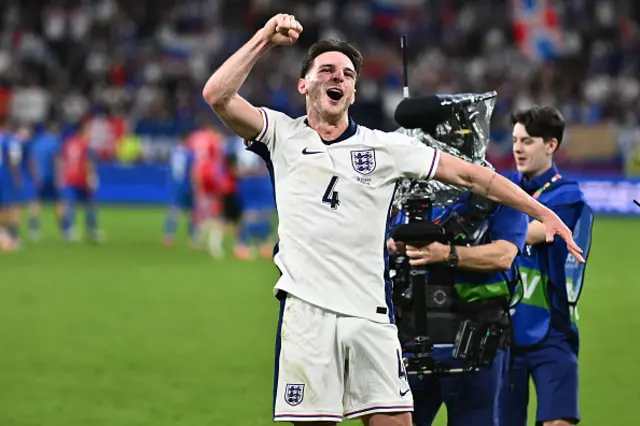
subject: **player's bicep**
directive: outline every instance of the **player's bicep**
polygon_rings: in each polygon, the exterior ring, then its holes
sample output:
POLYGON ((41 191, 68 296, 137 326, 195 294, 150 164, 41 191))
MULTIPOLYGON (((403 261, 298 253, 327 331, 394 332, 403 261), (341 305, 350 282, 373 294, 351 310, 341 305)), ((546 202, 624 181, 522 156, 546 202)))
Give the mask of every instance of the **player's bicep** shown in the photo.
POLYGON ((472 164, 446 153, 442 152, 439 159, 438 163, 434 172, 434 178, 439 181, 450 184, 465 187, 471 186, 473 173, 472 164))
POLYGON ((227 127, 239 136, 246 140, 253 140, 260 134, 264 127, 264 122, 263 117, 260 111, 239 95, 235 95, 229 102, 219 105, 215 104, 210 106, 227 127))

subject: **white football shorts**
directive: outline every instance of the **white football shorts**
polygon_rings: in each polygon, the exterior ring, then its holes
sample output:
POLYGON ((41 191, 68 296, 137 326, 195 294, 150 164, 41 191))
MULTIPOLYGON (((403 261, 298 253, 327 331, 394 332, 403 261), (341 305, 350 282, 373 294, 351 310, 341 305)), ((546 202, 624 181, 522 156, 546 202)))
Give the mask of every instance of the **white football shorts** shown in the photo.
POLYGON ((274 396, 274 420, 282 422, 326 421, 336 422, 382 412, 391 413, 413 411, 413 399, 402 360, 397 328, 394 324, 378 323, 365 319, 340 315, 310 304, 291 295, 287 295, 281 306, 276 349, 274 396))

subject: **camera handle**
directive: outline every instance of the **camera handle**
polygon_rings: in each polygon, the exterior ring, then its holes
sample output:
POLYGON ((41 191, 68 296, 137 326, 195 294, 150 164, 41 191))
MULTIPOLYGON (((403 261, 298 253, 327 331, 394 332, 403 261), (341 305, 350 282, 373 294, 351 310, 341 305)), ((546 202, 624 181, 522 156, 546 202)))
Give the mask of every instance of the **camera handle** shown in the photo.
MULTIPOLYGON (((421 351, 427 348, 428 344, 427 331, 427 319, 426 288, 425 275, 427 271, 427 266, 409 266, 409 274, 413 297, 413 312, 414 322, 418 339, 416 342, 419 346, 423 346, 418 350, 422 353, 431 351, 429 350, 421 351)), ((426 221, 430 221, 432 209, 432 202, 428 199, 415 199, 407 201, 407 209, 408 223, 414 223, 426 221)))

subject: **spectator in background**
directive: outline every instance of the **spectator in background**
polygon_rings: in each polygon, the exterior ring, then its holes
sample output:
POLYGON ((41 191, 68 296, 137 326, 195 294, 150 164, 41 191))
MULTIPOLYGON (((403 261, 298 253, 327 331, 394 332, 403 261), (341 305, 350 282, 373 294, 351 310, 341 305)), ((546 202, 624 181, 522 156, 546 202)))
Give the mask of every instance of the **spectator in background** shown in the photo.
MULTIPOLYGON (((389 129, 394 127, 391 112, 402 93, 399 80, 401 63, 397 40, 400 33, 409 34, 412 92, 476 91, 499 86, 501 110, 506 111, 540 102, 557 102, 570 121, 585 122, 610 118, 639 122, 640 33, 637 27, 639 11, 630 0, 600 0, 596 8, 589 2, 554 2, 553 11, 563 43, 556 45, 554 55, 540 61, 524 57, 514 30, 515 15, 506 1, 488 0, 482 2, 433 0, 427 6, 423 1, 321 0, 314 2, 292 2, 293 13, 308 23, 299 45, 286 52, 272 51, 273 61, 258 66, 255 77, 248 81, 246 96, 294 115, 302 110, 302 104, 287 82, 295 77, 294 67, 311 40, 332 36, 352 40, 367 56, 359 85, 360 105, 354 105, 354 116, 365 125, 389 129), (545 60, 555 65, 543 73, 540 66, 545 60)), ((4 5, 0 36, 5 42, 0 48, 0 75, 14 86, 13 116, 31 122, 44 118, 48 105, 56 105, 71 122, 97 106, 138 120, 153 114, 158 105, 166 106, 171 117, 193 116, 207 107, 198 102, 200 84, 210 64, 218 63, 247 38, 249 29, 273 14, 283 3, 258 0, 186 0, 178 4, 168 0, 130 2, 106 0, 90 5, 43 5, 32 0, 4 5)), ((493 128, 509 131, 509 122, 496 116, 493 128)), ((504 148, 509 153, 508 139, 504 148)))
MULTIPOLYGON (((630 0, 550 2, 554 27, 542 19, 545 31, 562 36, 552 41, 553 55, 527 55, 526 30, 521 41, 514 30, 516 14, 504 0, 471 1, 363 0, 272 1, 256 0, 141 0, 133 2, 102 0, 88 3, 50 2, 46 6, 35 0, 0 2, 0 115, 4 109, 23 124, 41 123, 51 107, 61 121, 61 129, 77 125, 87 115, 91 122, 91 147, 97 150, 102 162, 117 159, 116 141, 124 134, 122 122, 154 122, 154 136, 145 140, 144 161, 168 161, 169 145, 177 143, 176 128, 182 130, 195 126, 193 118, 209 110, 200 97, 201 84, 210 69, 232 53, 254 28, 289 2, 292 12, 306 23, 302 39, 292 48, 268 52, 272 60, 259 63, 241 93, 255 103, 270 105, 294 117, 305 112, 303 104, 295 89, 297 64, 311 41, 332 36, 352 41, 366 55, 358 86, 358 101, 351 110, 354 119, 365 126, 389 130, 394 129, 393 110, 402 96, 401 59, 398 44, 399 34, 409 34, 409 76, 412 95, 464 91, 484 91, 497 88, 499 95, 492 125, 493 135, 487 159, 499 168, 511 167, 511 126, 506 118, 509 111, 539 103, 556 103, 569 124, 614 121, 635 126, 640 125, 640 9, 630 0)), ((223 213, 231 228, 238 218, 231 174, 223 213)), ((558 165, 566 170, 581 165, 569 164, 559 155, 558 165)), ((607 161, 607 171, 621 166, 613 159, 607 161)))
POLYGON ((143 148, 141 138, 132 132, 129 132, 118 139, 116 147, 116 155, 119 162, 126 165, 129 165, 142 160, 143 148))
POLYGON ((27 86, 18 86, 13 91, 11 101, 11 116, 14 121, 28 125, 33 125, 44 122, 47 116, 51 103, 51 93, 41 86, 36 75, 29 75, 27 86))
MULTIPOLYGON (((7 84, 0 79, 0 117, 4 117, 8 116, 10 112, 9 110, 11 102, 12 90, 7 84)), ((3 72, 3 60, 9 61, 10 59, 8 54, 0 52, 0 76, 3 72)))

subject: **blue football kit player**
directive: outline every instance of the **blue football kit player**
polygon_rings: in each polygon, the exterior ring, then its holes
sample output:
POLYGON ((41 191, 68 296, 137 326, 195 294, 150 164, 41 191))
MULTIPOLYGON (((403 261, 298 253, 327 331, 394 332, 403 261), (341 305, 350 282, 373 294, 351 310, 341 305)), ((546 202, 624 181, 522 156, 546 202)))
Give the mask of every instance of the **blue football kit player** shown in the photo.
POLYGON ((172 194, 171 204, 166 217, 164 225, 164 244, 171 247, 175 242, 175 238, 177 230, 179 217, 181 213, 188 215, 188 232, 191 246, 197 246, 197 228, 194 215, 194 177, 195 153, 188 145, 188 139, 184 137, 181 143, 174 148, 170 158, 170 186, 172 194))
MULTIPOLYGON (((453 272, 453 282, 458 296, 467 302, 484 303, 494 307, 493 302, 503 302, 503 312, 505 313, 517 280, 517 273, 514 262, 516 256, 523 249, 526 236, 527 216, 507 206, 498 205, 477 225, 479 230, 487 227, 486 236, 480 244, 469 246, 456 246, 456 264, 453 272)), ((447 407, 448 426, 496 426, 500 425, 499 397, 504 365, 504 351, 500 350, 490 366, 475 372, 439 375, 409 375, 409 381, 414 397, 414 421, 416 426, 431 426, 442 404, 447 407)), ((412 265, 442 264, 448 262, 453 249, 448 245, 436 242, 423 247, 406 246, 406 253, 412 265)), ((478 199, 466 192, 450 206, 439 211, 439 215, 431 219, 436 223, 443 223, 455 216, 467 218, 478 217, 478 210, 473 207, 479 203, 478 199)), ((464 368, 463 362, 452 359, 454 335, 457 328, 451 327, 453 335, 445 336, 439 331, 437 336, 430 336, 435 344, 433 356, 436 360, 449 368, 464 368)), ((389 245, 392 250, 397 250, 397 244, 390 240, 389 245)))
POLYGON ((20 171, 22 148, 20 142, 7 126, 0 126, 0 225, 3 229, 3 246, 7 249, 13 249, 18 245, 21 192, 23 189, 21 172, 20 171))
MULTIPOLYGON (((535 386, 537 398, 536 425, 553 426, 576 425, 580 420, 578 401, 578 361, 579 341, 576 306, 581 290, 585 264, 579 264, 569 255, 565 242, 558 238, 547 244, 541 224, 531 219, 528 229, 526 248, 517 260, 523 283, 523 299, 516 307, 513 315, 514 341, 512 346, 513 368, 509 381, 510 386, 503 388, 501 402, 502 424, 510 426, 526 426, 530 378, 535 386)), ((537 200, 554 211, 573 232, 576 242, 582 249, 586 260, 590 249, 593 214, 577 183, 563 177, 554 165, 553 158, 562 140, 565 124, 563 117, 557 109, 545 106, 533 108, 513 114, 513 150, 518 172, 512 176, 512 180, 537 200)))
POLYGON ((32 129, 27 126, 21 126, 16 130, 15 135, 16 139, 20 142, 21 152, 20 172, 22 187, 18 194, 20 207, 17 219, 19 225, 22 221, 22 211, 29 208, 29 218, 32 214, 34 201, 36 196, 35 179, 35 167, 32 155, 33 133, 32 129))
POLYGON ((235 148, 234 156, 236 167, 238 197, 241 211, 241 222, 237 244, 234 250, 237 258, 250 260, 253 256, 251 249, 252 241, 257 243, 261 257, 270 259, 272 255, 272 245, 268 242, 271 234, 271 215, 275 208, 272 184, 267 168, 261 158, 253 152, 247 150, 243 142, 239 137, 230 142, 235 148))
POLYGON ((34 239, 38 239, 40 234, 40 226, 41 208, 43 203, 51 202, 55 203, 56 214, 58 225, 62 230, 63 210, 63 206, 60 199, 60 184, 59 180, 60 176, 59 166, 62 143, 57 126, 54 122, 49 122, 44 130, 35 136, 31 144, 30 155, 34 165, 34 174, 35 200, 31 209, 28 224, 30 233, 34 239))

